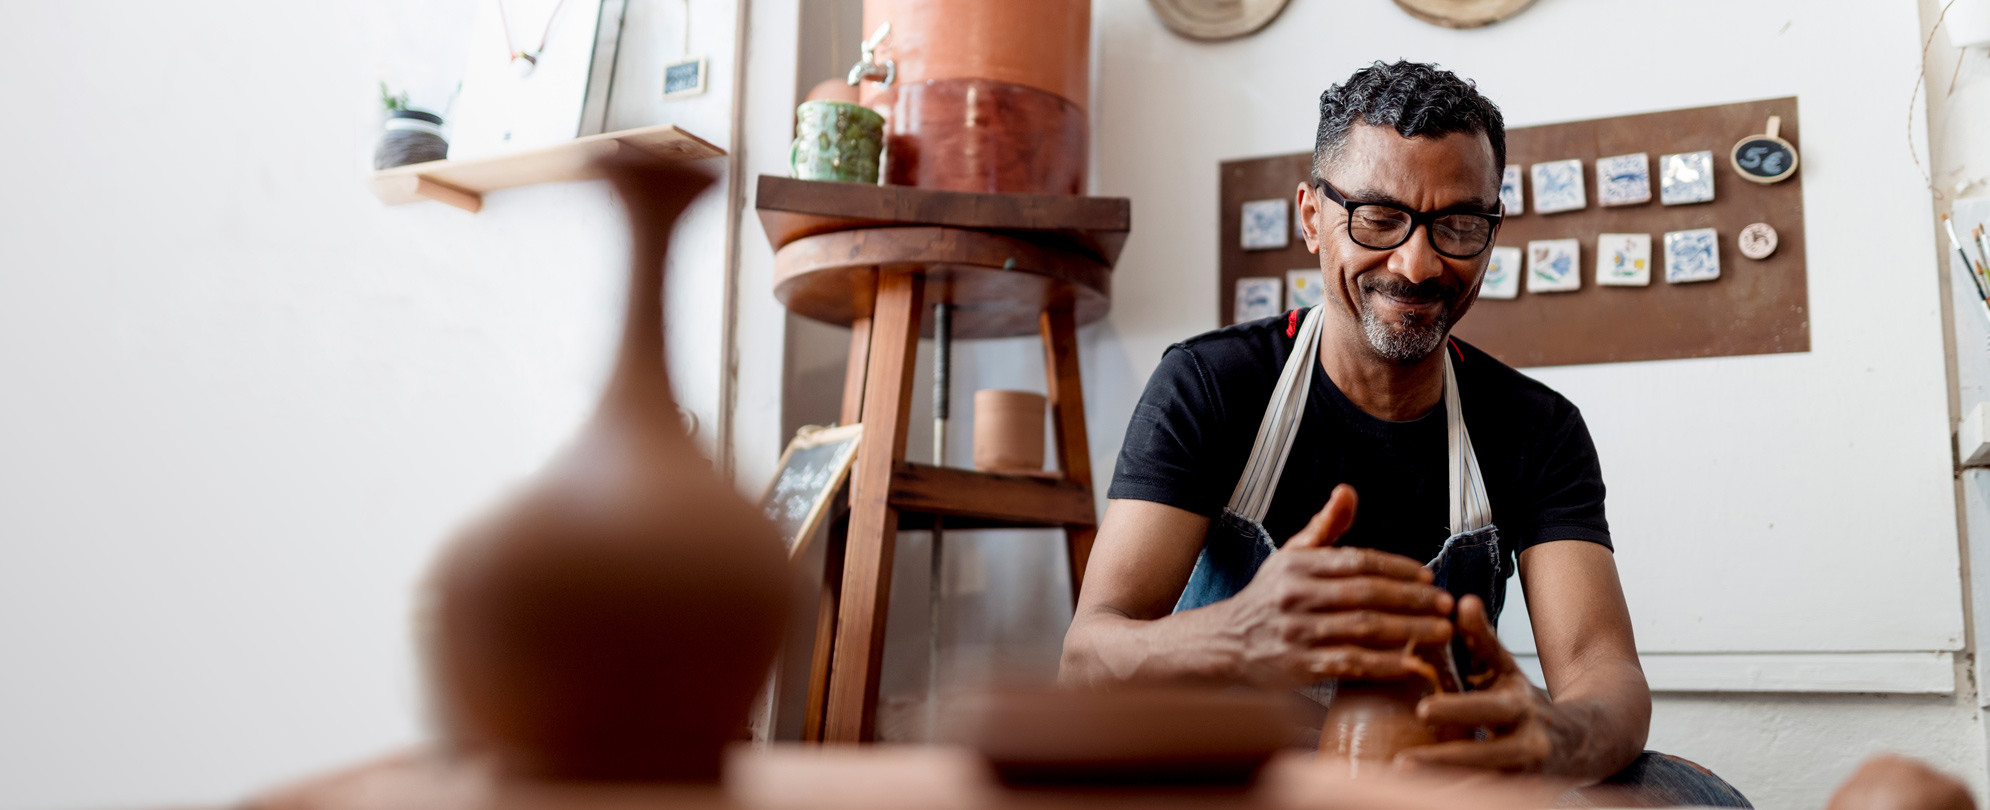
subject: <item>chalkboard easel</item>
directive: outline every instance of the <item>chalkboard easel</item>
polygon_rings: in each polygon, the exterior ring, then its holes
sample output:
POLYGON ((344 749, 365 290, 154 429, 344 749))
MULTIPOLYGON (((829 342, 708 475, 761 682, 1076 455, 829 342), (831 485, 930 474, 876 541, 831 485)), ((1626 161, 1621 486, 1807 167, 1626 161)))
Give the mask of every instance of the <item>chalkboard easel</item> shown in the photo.
POLYGON ((762 512, 778 526, 792 558, 800 554, 823 520, 831 499, 846 479, 853 463, 862 429, 860 424, 830 427, 806 426, 800 429, 779 460, 775 476, 761 499, 762 512))

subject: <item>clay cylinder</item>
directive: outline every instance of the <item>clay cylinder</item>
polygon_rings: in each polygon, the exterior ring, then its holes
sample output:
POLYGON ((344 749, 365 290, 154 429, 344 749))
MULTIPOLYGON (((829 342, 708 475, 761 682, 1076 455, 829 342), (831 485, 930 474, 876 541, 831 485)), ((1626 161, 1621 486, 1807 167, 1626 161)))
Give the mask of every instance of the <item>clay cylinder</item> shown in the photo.
MULTIPOLYGON (((977 78, 1031 87, 1063 97, 1082 110, 1088 107, 1090 22, 1091 3, 1082 0, 864 0, 864 36, 890 21, 891 33, 877 50, 877 57, 894 61, 897 87, 935 80, 977 78)), ((867 81, 862 88, 863 103, 869 106, 885 88, 867 81)))
POLYGON ((1419 702, 1436 691, 1432 684, 1422 678, 1379 682, 1343 681, 1336 687, 1322 727, 1318 750, 1321 755, 1347 758, 1351 775, 1359 775, 1367 768, 1385 769, 1397 753, 1407 748, 1462 737, 1455 734, 1447 734, 1419 720, 1414 713, 1419 702))
POLYGON ((1040 472, 1044 467, 1045 417, 1046 397, 1028 391, 992 390, 977 390, 974 401, 974 464, 977 469, 993 472, 1040 472))
POLYGON ((985 79, 946 79, 896 86, 878 97, 871 106, 887 117, 884 175, 885 184, 970 192, 1080 194, 1084 189, 1088 152, 1088 125, 1084 109, 1068 100, 1037 88, 985 79))

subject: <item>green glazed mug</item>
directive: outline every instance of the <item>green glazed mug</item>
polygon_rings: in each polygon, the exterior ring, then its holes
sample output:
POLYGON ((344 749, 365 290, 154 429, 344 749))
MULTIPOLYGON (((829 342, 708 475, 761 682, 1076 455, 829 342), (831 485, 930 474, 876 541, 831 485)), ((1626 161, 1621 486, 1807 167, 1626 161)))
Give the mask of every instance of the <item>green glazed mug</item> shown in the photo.
POLYGON ((817 100, 803 103, 796 109, 797 135, 791 147, 791 176, 798 179, 876 184, 878 180, 885 121, 881 114, 860 105, 843 101, 817 100))

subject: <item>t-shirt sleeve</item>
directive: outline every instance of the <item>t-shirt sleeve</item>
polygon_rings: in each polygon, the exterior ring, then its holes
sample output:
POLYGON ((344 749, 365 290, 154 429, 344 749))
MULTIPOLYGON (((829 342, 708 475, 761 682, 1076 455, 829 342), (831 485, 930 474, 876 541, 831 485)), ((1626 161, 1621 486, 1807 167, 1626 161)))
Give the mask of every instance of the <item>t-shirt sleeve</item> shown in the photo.
POLYGON ((1212 517, 1220 512, 1233 485, 1211 480, 1212 448, 1218 446, 1221 418, 1208 373, 1191 349, 1177 344, 1169 349, 1152 375, 1130 419, 1107 498, 1153 501, 1212 517))
MULTIPOLYGON (((1539 448, 1541 461, 1530 507, 1518 515, 1520 525, 1501 526, 1501 535, 1512 542, 1516 553, 1537 544, 1562 540, 1583 540, 1613 548, 1605 513, 1605 488, 1595 447, 1580 412, 1571 404, 1565 404, 1566 416, 1539 448)), ((1495 524, 1501 524, 1500 512, 1495 504, 1495 524)))

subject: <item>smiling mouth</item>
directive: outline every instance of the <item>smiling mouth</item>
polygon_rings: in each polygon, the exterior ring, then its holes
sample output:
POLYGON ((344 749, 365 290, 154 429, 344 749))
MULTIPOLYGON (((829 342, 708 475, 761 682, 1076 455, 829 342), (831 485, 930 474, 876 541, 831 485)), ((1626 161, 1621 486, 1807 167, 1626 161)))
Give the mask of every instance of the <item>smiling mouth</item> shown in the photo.
POLYGON ((1398 309, 1421 310, 1427 310, 1440 308, 1444 306, 1445 300, 1438 297, 1408 297, 1382 290, 1370 290, 1370 294, 1384 303, 1398 309))

